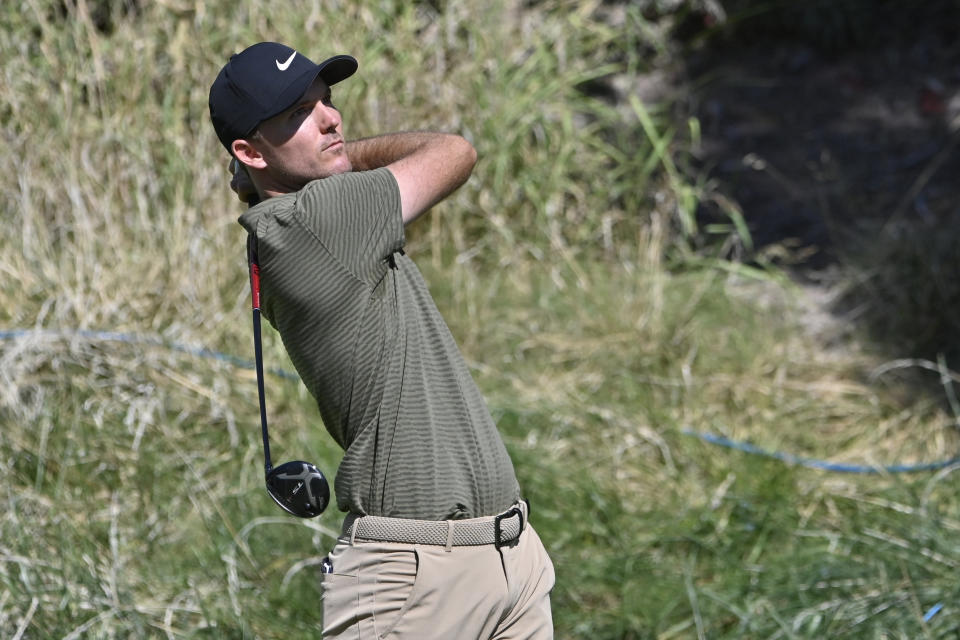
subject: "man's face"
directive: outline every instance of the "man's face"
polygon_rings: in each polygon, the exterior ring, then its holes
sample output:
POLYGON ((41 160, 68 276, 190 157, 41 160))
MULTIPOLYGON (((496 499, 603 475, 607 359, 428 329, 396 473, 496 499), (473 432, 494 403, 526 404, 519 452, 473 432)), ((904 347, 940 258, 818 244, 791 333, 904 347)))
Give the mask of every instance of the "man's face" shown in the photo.
POLYGON ((340 112, 332 105, 330 87, 319 77, 297 103, 280 114, 261 123, 258 129, 258 135, 248 141, 262 154, 266 162, 265 177, 274 190, 282 192, 295 192, 312 180, 350 171, 352 167, 346 152, 340 112))

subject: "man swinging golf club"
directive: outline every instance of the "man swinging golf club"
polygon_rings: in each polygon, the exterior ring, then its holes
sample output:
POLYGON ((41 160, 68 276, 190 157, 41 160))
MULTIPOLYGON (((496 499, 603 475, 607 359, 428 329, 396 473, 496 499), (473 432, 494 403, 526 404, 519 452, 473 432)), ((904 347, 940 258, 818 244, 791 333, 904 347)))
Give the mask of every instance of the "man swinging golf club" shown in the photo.
POLYGON ((298 373, 317 402, 324 425, 345 452, 334 482, 337 507, 348 514, 323 575, 323 637, 328 638, 552 638, 549 594, 555 580, 551 561, 532 526, 507 451, 470 373, 417 268, 404 251, 404 227, 467 181, 477 158, 473 147, 461 136, 428 132, 397 133, 346 142, 341 115, 331 100, 331 86, 351 76, 358 67, 353 57, 338 55, 317 65, 300 52, 279 43, 261 42, 231 57, 210 87, 210 117, 220 140, 241 169, 231 184, 242 200, 260 201, 241 215, 260 285, 259 308, 278 331, 298 373))

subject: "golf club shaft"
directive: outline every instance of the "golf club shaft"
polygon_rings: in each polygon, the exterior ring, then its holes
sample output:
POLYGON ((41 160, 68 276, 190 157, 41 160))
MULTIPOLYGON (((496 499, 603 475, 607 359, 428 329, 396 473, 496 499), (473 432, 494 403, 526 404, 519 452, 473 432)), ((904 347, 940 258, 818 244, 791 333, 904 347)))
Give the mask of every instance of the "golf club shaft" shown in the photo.
MULTIPOLYGON (((281 464, 274 470, 271 463, 265 401, 265 390, 261 331, 260 288, 260 273, 255 234, 249 234, 247 244, 248 260, 252 301, 252 315, 255 351, 255 363, 264 453, 265 482, 268 493, 281 508, 293 515, 306 518, 320 515, 328 504, 330 495, 328 481, 315 465, 301 461, 293 461, 281 464)), ((248 194, 246 201, 251 208, 260 202, 256 194, 248 194)), ((234 162, 234 170, 240 170, 234 162)))
POLYGON ((259 267, 256 253, 253 246, 253 238, 248 239, 248 258, 252 299, 252 317, 255 352, 255 367, 257 379, 258 395, 264 452, 265 475, 271 471, 272 467, 269 449, 269 443, 265 399, 263 364, 261 330, 260 307, 259 267))

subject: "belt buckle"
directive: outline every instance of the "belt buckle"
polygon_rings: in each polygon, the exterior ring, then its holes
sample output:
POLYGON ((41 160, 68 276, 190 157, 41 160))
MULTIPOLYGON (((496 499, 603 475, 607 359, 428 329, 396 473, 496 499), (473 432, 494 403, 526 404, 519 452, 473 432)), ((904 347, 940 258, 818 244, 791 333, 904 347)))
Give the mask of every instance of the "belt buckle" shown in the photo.
POLYGON ((494 545, 498 551, 503 545, 518 539, 523 530, 524 522, 523 513, 519 507, 514 506, 509 510, 499 515, 494 518, 494 545), (519 527, 517 536, 508 540, 501 541, 502 526, 501 524, 502 520, 512 517, 515 515, 519 518, 519 527))

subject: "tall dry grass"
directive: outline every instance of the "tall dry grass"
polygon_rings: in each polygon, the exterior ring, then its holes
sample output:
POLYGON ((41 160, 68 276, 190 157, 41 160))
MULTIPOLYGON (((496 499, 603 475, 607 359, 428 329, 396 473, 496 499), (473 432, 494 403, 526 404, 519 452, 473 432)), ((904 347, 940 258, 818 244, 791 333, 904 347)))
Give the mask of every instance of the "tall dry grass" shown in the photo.
MULTIPOLYGON (((482 158, 470 183, 411 230, 410 247, 476 374, 507 441, 558 572, 554 608, 558 637, 915 637, 944 635, 956 628, 957 505, 952 469, 926 476, 837 477, 712 447, 683 434, 685 428, 708 430, 809 456, 877 464, 945 458, 956 448, 955 417, 939 397, 902 398, 867 376, 876 363, 853 347, 830 352, 805 328, 803 299, 782 277, 692 253, 685 240, 698 231, 692 207, 709 194, 682 161, 697 124, 671 125, 665 105, 604 103, 580 91, 599 75, 671 63, 664 30, 629 5, 603 20, 603 3, 514 3, 294 2, 266 11, 261 3, 171 0, 156 3, 23 0, 0 7, 0 124, 7 153, 0 155, 0 215, 7 226, 0 253, 0 327, 45 330, 0 341, 0 635, 8 638, 316 636, 319 620, 315 566, 338 529, 338 513, 305 523, 281 515, 263 493, 253 377, 247 369, 189 352, 199 346, 242 357, 250 352, 248 299, 238 206, 226 187, 225 157, 208 123, 205 94, 226 55, 258 39, 281 39, 316 57, 351 51, 361 62, 361 72, 334 92, 352 137, 388 130, 432 128, 462 132, 476 144, 482 158), (118 331, 126 340, 99 340, 76 329, 118 331)), ((304 455, 333 470, 340 456, 320 427, 314 404, 297 382, 271 377, 268 398, 277 454, 304 455)), ((269 365, 288 366, 278 340, 266 333, 269 365)))

